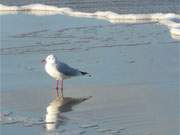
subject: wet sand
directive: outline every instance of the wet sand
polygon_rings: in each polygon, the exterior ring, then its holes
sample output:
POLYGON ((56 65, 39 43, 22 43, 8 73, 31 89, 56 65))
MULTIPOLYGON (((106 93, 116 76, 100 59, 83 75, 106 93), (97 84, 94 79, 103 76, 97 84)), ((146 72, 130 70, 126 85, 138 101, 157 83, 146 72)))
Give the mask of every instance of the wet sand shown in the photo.
POLYGON ((102 20, 67 17, 61 15, 41 17, 23 14, 2 16, 3 30, 1 52, 1 105, 1 133, 4 134, 44 134, 60 134, 64 135, 69 134, 74 135, 78 134, 93 135, 107 135, 111 134, 116 135, 161 135, 178 134, 178 124, 179 118, 178 114, 179 78, 179 41, 171 38, 169 31, 166 27, 155 23, 127 24, 111 24, 102 20), (50 53, 54 53, 59 56, 62 60, 75 67, 91 73, 92 77, 80 77, 65 81, 64 95, 72 100, 92 97, 78 104, 72 106, 67 112, 60 112, 61 100, 56 97, 56 92, 53 88, 56 82, 46 74, 43 65, 39 62, 50 53), (11 26, 13 21, 17 27, 11 26), (54 121, 49 121, 49 115, 50 113, 50 118, 54 121), (71 22, 71 24, 64 23, 71 22), (47 129, 54 129, 50 131, 47 129), (54 110, 51 112, 47 111, 54 110))
POLYGON ((18 127, 23 129, 29 133, 26 134, 32 134, 34 131, 37 134, 51 133, 64 134, 81 134, 82 131, 85 134, 107 134, 112 133, 129 135, 132 134, 178 134, 178 86, 173 83, 167 84, 145 85, 130 85, 118 86, 90 87, 72 88, 66 89, 66 93, 64 94, 75 98, 65 98, 65 104, 61 99, 55 96, 55 89, 53 96, 51 90, 35 90, 30 90, 25 93, 22 91, 6 92, 2 93, 2 107, 11 110, 12 114, 7 115, 2 128, 2 133, 7 134, 14 132, 14 134, 18 134, 22 132, 21 130, 17 130, 18 127), (71 100, 73 104, 75 100, 82 102, 82 98, 77 98, 90 95, 92 96, 90 99, 74 106, 68 104, 71 100), (64 105, 66 112, 58 108, 64 105))

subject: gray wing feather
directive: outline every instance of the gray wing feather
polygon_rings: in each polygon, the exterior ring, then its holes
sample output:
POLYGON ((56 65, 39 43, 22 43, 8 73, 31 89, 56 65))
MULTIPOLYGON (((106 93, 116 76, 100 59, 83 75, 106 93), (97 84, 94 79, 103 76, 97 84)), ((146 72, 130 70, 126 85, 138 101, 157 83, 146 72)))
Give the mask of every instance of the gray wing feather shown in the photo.
POLYGON ((66 64, 62 62, 58 62, 56 66, 58 70, 59 71, 65 75, 68 76, 76 76, 81 74, 82 73, 78 70, 73 68, 66 64))

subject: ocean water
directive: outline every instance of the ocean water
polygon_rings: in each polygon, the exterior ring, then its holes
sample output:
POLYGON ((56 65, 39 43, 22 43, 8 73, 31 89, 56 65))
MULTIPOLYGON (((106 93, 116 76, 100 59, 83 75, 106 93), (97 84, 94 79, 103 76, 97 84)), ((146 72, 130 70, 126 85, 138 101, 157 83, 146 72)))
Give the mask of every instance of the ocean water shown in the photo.
POLYGON ((1 0, 1 4, 12 6, 19 6, 32 4, 37 3, 48 5, 56 6, 61 7, 68 7, 73 9, 76 10, 84 12, 106 11, 110 11, 122 14, 133 13, 167 13, 171 12, 176 13, 180 13, 180 5, 179 0, 85 0, 81 1, 77 0, 65 0, 67 1, 59 0, 1 0))
POLYGON ((1 134, 5 135, 13 134, 17 134, 69 135, 148 135, 167 135, 171 134, 175 135, 179 135, 179 115, 178 111, 179 105, 179 61, 180 27, 179 0, 132 0, 118 0, 110 1, 106 0, 94 1, 82 1, 32 0, 0 0, 1 43, 0 47, 1 65, 0 76, 1 74, 1 113, 0 118, 1 134), (72 66, 91 73, 92 77, 80 77, 65 81, 65 94, 67 100, 72 99, 72 103, 77 102, 76 107, 71 104, 64 105, 66 112, 61 110, 62 100, 55 96, 56 93, 54 89, 55 81, 47 75, 44 70, 44 66, 39 62, 51 53, 56 54, 60 60, 66 62, 72 66))

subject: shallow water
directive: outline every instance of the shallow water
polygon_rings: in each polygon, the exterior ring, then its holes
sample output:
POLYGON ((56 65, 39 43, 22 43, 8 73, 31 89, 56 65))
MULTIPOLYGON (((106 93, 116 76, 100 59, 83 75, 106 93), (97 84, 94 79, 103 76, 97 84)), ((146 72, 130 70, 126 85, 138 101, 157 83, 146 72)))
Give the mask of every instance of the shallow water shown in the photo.
POLYGON ((68 80, 67 83, 74 85, 74 83, 78 85, 106 84, 123 84, 138 83, 142 84, 146 83, 171 82, 178 81, 179 41, 173 40, 171 37, 167 28, 155 23, 131 24, 111 24, 105 21, 93 19, 74 18, 60 15, 45 17, 38 17, 30 15, 20 14, 16 15, 10 15, 2 16, 2 44, 1 48, 2 66, 2 90, 25 89, 30 87, 35 88, 39 87, 42 88, 49 86, 48 82, 52 80, 44 72, 44 68, 40 61, 50 53, 55 53, 61 60, 66 62, 75 67, 79 68, 92 74, 93 79, 84 77, 76 79, 68 80), (12 26, 10 22, 14 22, 16 27, 12 26), (71 22, 70 24, 64 22, 71 22), (19 79, 16 79, 18 75, 19 79))
POLYGON ((103 135, 108 134, 119 135, 143 135, 156 134, 161 135, 178 134, 178 117, 179 67, 179 41, 172 38, 168 28, 158 23, 136 23, 130 24, 126 23, 118 24, 112 24, 104 20, 98 20, 91 18, 75 18, 61 15, 47 16, 35 16, 21 13, 14 15, 7 15, 1 16, 2 31, 1 38, 1 81, 1 99, 2 103, 1 112, 2 112, 1 119, 2 134, 18 134, 22 133, 31 134, 69 134, 74 135, 78 134, 93 135, 103 135), (44 72, 44 66, 39 62, 50 53, 54 53, 62 60, 77 68, 92 74, 92 78, 86 77, 80 77, 65 81, 65 96, 77 98, 92 96, 92 98, 73 107, 71 111, 60 114, 60 125, 54 130, 50 132, 46 130, 45 125, 46 108, 55 98, 55 92, 53 89, 54 81, 44 72))

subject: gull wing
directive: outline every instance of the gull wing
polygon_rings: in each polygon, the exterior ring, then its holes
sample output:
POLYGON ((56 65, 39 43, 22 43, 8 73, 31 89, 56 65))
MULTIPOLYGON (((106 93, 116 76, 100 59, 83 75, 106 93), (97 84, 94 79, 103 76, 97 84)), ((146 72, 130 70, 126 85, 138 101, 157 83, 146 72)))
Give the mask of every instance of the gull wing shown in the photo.
POLYGON ((76 76, 81 75, 81 72, 78 70, 73 68, 66 64, 62 62, 57 62, 56 66, 57 70, 67 76, 76 76))

